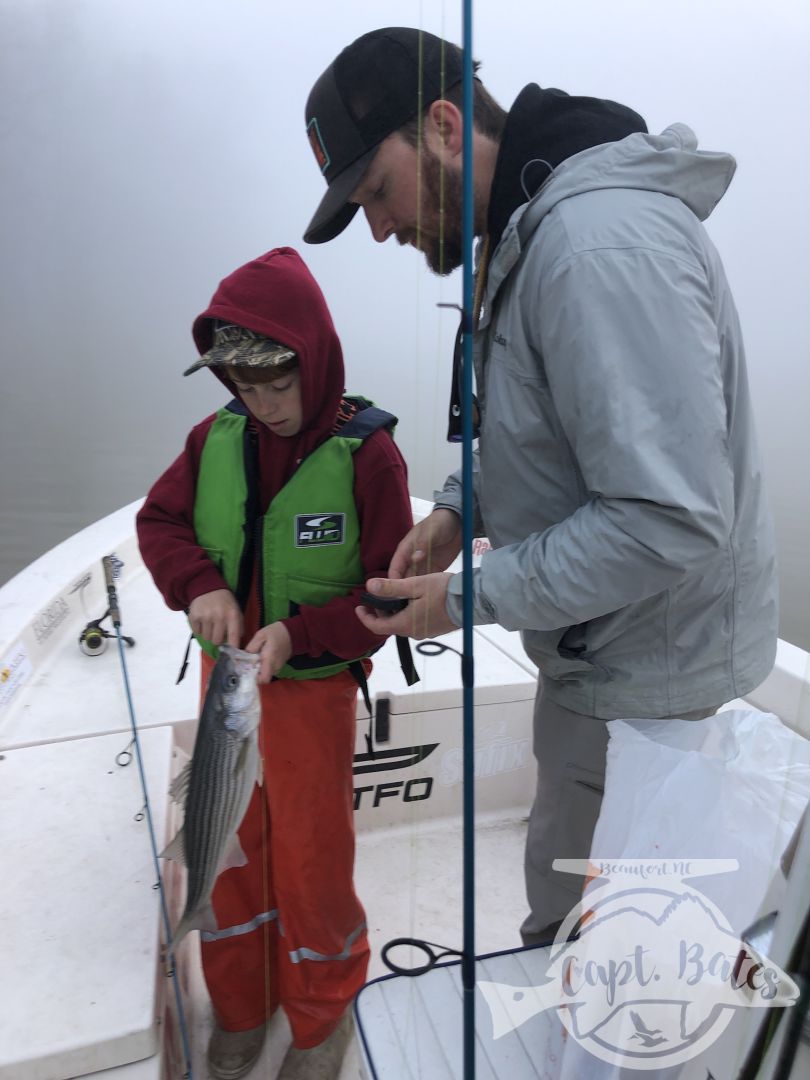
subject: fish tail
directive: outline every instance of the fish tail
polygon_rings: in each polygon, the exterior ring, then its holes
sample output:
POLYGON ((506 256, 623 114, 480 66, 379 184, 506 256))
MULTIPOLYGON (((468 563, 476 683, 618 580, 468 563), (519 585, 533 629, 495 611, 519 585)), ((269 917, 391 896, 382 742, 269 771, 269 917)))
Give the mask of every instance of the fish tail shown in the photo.
POLYGON ((172 949, 175 950, 184 937, 190 932, 195 929, 203 931, 216 932, 218 928, 212 906, 210 902, 203 907, 196 911, 184 912, 172 936, 172 949))

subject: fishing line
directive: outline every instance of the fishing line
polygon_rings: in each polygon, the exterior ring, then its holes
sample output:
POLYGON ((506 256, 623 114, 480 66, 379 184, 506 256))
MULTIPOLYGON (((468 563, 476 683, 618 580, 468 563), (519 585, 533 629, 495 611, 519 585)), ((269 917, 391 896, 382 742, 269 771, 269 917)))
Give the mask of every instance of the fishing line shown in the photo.
MULTIPOLYGON (((144 800, 144 807, 140 813, 146 818, 157 881, 153 887, 159 891, 161 909, 166 939, 166 954, 169 966, 166 973, 173 981, 179 1026, 186 1069, 182 1080, 193 1080, 193 1071, 188 1033, 173 950, 171 928, 166 901, 164 884, 160 866, 141 748, 130 687, 124 649, 124 639, 121 633, 121 616, 114 582, 112 557, 106 555, 102 560, 108 597, 108 610, 118 643, 119 654, 132 734, 132 740, 129 746, 134 746, 144 800)), ((116 757, 116 761, 130 751, 128 747, 116 757)))
MULTIPOLYGON (((387 942, 381 951, 381 959, 389 970, 396 975, 413 977, 425 974, 433 968, 440 959, 453 956, 463 958, 463 951, 415 937, 400 937, 387 942), (390 960, 390 951, 399 947, 409 947, 425 954, 427 958, 426 963, 408 967, 390 960)), ((416 646, 416 651, 425 656, 436 656, 446 651, 453 652, 463 660, 463 653, 446 643, 436 640, 420 641, 416 646)))
MULTIPOLYGON (((423 83, 424 61, 421 35, 419 57, 419 84, 417 90, 416 133, 416 249, 422 253, 424 197, 426 186, 424 179, 424 169, 429 151, 425 144, 425 108, 423 98, 423 83)), ((409 866, 410 878, 408 924, 413 935, 417 922, 417 892, 413 884, 418 878, 419 846, 416 828, 418 807, 413 803, 410 807, 409 836, 409 866)), ((445 212, 446 192, 444 160, 442 158, 438 175, 438 221, 433 223, 439 251, 439 275, 440 287, 444 282, 443 275, 446 219, 445 212)), ((439 376, 441 365, 435 363, 431 365, 433 376, 433 409, 431 433, 439 428, 439 403, 442 399, 439 376)), ((388 952, 398 941, 411 940, 416 948, 426 949, 425 945, 416 938, 391 941, 381 949, 381 961, 395 974, 408 974, 390 961, 388 952)), ((431 439, 430 475, 436 475, 436 441, 431 439)), ((414 400, 420 401, 418 365, 414 365, 414 400)), ((416 276, 416 305, 418 313, 421 306, 421 275, 416 276)), ((432 560, 432 540, 428 540, 425 565, 429 567, 432 560)), ((430 689, 425 666, 420 665, 425 691, 430 689)), ((437 320, 437 352, 441 349, 442 327, 437 320)), ((418 632, 416 617, 411 613, 411 632, 414 637, 418 632)), ((442 57, 441 86, 445 84, 444 62, 442 57)), ((420 4, 418 26, 423 26, 423 12, 420 4)), ((416 650, 427 657, 431 653, 417 645, 416 650)), ((427 613, 420 629, 423 634, 427 628, 427 613)), ((454 307, 458 310, 458 305, 438 303, 438 307, 454 307)), ((412 998, 411 1009, 416 1007, 412 998)), ((442 32, 444 22, 442 8, 442 32)))
MULTIPOLYGON (((426 189, 423 174, 427 150, 424 142, 425 126, 425 108, 423 102, 423 82, 424 62, 421 36, 419 50, 419 82, 417 88, 417 105, 415 121, 416 181, 415 187, 416 195, 415 248, 422 252, 422 241, 425 234, 423 216, 423 194, 426 189)), ((408 893, 409 908, 408 922, 413 934, 417 920, 417 891, 413 884, 418 878, 419 845, 416 830, 418 806, 414 803, 409 806, 409 857, 407 865, 411 883, 408 893)), ((445 242, 445 204, 446 200, 445 167, 443 158, 440 164, 438 188, 438 216, 436 241, 439 247, 439 258, 442 265, 445 242)), ((431 366, 432 378, 432 423, 430 429, 431 436, 440 427, 439 410, 443 395, 440 385, 440 364, 434 362, 431 366)), ((414 363, 412 370, 414 382, 413 398, 418 403, 424 396, 420 390, 419 365, 414 363)), ((417 312, 416 327, 421 326, 418 314, 421 308, 421 276, 417 274, 415 303, 417 312)), ((431 459, 429 463, 431 476, 436 473, 436 441, 431 439, 431 459)), ((397 972, 388 959, 391 942, 381 949, 381 959, 388 969, 397 972)), ((436 332, 436 352, 441 350, 442 327, 437 319, 436 332)), ((430 687, 424 665, 420 665, 419 670, 426 692, 430 687)), ((412 608, 410 620, 412 637, 418 634, 417 623, 412 608)), ((432 541, 428 541, 426 553, 427 565, 432 561, 432 541)), ((418 408, 417 415, 422 421, 426 420, 423 408, 418 408)), ((417 26, 423 26, 423 14, 421 6, 417 26)), ((443 87, 445 79, 443 63, 440 78, 443 87)), ((424 655, 431 654, 417 645, 417 650, 424 655)), ((451 306, 460 311, 459 305, 440 304, 436 306, 451 306)), ((429 437, 419 440, 419 445, 425 445, 429 437)), ((415 681, 405 675, 409 686, 415 681)), ((440 287, 445 280, 440 276, 440 287)), ((426 622, 420 629, 425 632, 426 622)), ((423 947, 418 941, 416 947, 423 947)), ((414 759, 413 766, 419 763, 414 759)))
MULTIPOLYGON (((472 136, 473 112, 472 0, 463 0, 462 159, 462 239, 463 273, 461 316, 462 391, 461 396, 462 472, 462 530, 463 618, 462 622, 463 650, 461 655, 463 742, 463 947, 460 953, 448 949, 440 955, 460 955, 463 998, 463 1075, 466 1080, 475 1080, 475 944, 474 749, 474 676, 472 576, 473 510, 473 382, 472 341, 486 270, 486 266, 480 266, 478 296, 474 295, 473 264, 474 221, 473 212, 473 159, 472 136)), ((423 950, 428 956, 428 963, 410 974, 425 973, 437 960, 427 943, 412 939, 396 939, 423 950)), ((443 248, 444 182, 440 173, 440 240, 443 248)), ((437 642, 425 642, 432 649, 416 648, 425 656, 452 648, 437 642)), ((417 156, 417 191, 421 194, 421 159, 417 156)), ((383 951, 383 960, 394 971, 387 954, 392 942, 383 951)), ((421 234, 417 220, 417 238, 421 234)), ((420 198, 416 206, 421 213, 420 198)))

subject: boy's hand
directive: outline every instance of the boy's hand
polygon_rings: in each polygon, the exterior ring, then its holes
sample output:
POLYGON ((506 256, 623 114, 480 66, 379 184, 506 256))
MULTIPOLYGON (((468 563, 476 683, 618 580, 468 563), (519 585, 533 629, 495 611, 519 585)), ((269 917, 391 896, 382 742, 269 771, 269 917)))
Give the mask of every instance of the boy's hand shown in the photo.
POLYGON ((364 606, 355 608, 355 613, 362 624, 369 630, 378 635, 401 635, 418 639, 431 638, 459 629, 447 614, 445 605, 448 585, 453 575, 449 573, 436 573, 402 580, 382 579, 370 579, 367 583, 368 592, 381 597, 399 597, 408 599, 407 608, 395 614, 388 615, 364 606))
POLYGON ((200 595, 193 600, 188 610, 188 620, 192 631, 217 646, 225 643, 238 648, 242 637, 243 621, 241 612, 233 594, 227 589, 219 589, 200 595))
POLYGON ((461 550, 462 530, 460 517, 453 511, 443 507, 438 508, 411 529, 400 542, 391 560, 388 577, 398 579, 446 570, 461 550))
POLYGON ((260 653, 260 670, 256 682, 263 683, 269 683, 292 655, 292 647, 289 634, 282 622, 276 622, 260 629, 245 647, 248 652, 260 653))

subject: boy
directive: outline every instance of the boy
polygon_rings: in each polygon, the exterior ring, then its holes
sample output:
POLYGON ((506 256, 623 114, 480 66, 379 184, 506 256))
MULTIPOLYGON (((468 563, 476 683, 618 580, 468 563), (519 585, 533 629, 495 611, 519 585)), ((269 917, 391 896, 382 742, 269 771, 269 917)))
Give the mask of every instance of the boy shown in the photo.
POLYGON ((191 331, 201 356, 184 374, 208 366, 236 399, 190 432, 184 451, 154 485, 136 519, 141 554, 169 608, 185 610, 201 648, 203 694, 219 645, 225 642, 260 654, 261 734, 264 780, 256 789, 239 833, 248 864, 221 873, 212 898, 218 929, 201 933, 203 966, 216 1018, 208 1052, 210 1072, 219 1080, 233 1080, 249 1071, 261 1052, 267 1020, 279 1003, 286 1012, 294 1039, 280 1077, 310 1076, 341 1058, 349 1034, 348 1006, 365 980, 369 954, 364 913, 353 888, 354 843, 352 789, 356 691, 379 639, 353 617, 366 578, 384 573, 399 541, 412 525, 405 464, 389 432, 396 418, 345 395, 342 350, 322 293, 297 252, 282 247, 249 262, 224 279, 191 331))

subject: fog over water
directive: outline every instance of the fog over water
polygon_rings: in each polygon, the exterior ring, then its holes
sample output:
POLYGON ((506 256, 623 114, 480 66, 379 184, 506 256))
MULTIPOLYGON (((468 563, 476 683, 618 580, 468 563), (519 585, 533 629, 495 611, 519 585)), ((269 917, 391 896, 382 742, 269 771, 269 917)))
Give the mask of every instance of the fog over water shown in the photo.
MULTIPOLYGON (((312 82, 343 46, 369 28, 413 24, 461 41, 461 4, 353 0, 349 5, 306 0, 288 6, 263 0, 0 0, 0 216, 2 411, 0 433, 2 532, 0 583, 70 533, 142 495, 180 450, 189 427, 223 402, 220 385, 206 372, 184 380, 181 373, 195 355, 189 327, 223 275, 273 246, 296 246, 323 288, 343 342, 349 387, 399 415, 398 440, 409 463, 412 493, 427 498, 459 460, 460 449, 443 441, 455 314, 436 305, 460 301, 461 274, 440 281, 428 273, 420 256, 391 242, 378 247, 360 218, 332 244, 310 248, 300 237, 324 189, 304 134, 303 107, 312 82)), ((641 112, 653 132, 679 120, 695 129, 702 149, 730 151, 738 160, 738 174, 707 226, 723 257, 740 313, 781 562, 782 636, 810 650, 810 482, 810 208, 809 199, 810 5, 786 0, 684 0, 676 6, 656 0, 571 0, 565 5, 527 5, 524 0, 480 0, 475 9, 474 52, 489 90, 507 108, 526 82, 617 99, 641 112)))

